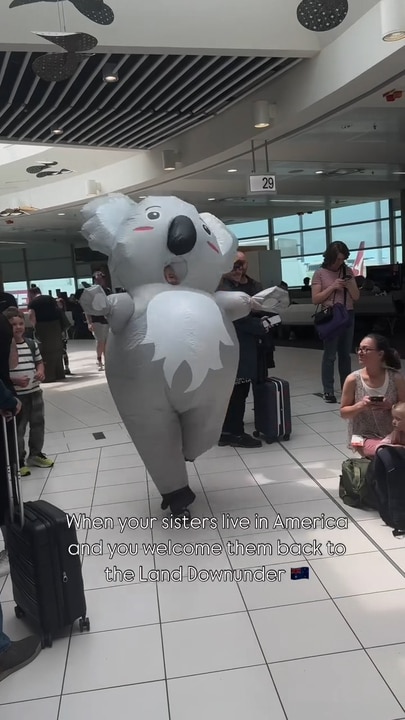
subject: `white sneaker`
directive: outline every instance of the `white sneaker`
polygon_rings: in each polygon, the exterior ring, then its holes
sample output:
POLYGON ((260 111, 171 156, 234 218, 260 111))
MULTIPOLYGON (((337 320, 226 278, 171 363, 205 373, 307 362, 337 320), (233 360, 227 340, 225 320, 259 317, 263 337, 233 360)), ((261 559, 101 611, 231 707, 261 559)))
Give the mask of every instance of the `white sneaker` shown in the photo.
POLYGON ((10 571, 9 561, 8 556, 8 554, 7 550, 4 550, 0 552, 0 577, 2 577, 8 575, 10 571))

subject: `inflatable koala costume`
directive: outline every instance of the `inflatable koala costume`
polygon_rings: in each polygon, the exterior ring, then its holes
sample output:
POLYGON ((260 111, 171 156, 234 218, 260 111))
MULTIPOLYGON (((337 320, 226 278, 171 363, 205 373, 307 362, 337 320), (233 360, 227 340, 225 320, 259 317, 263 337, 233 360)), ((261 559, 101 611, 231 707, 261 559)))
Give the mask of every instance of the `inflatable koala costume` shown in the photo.
POLYGON ((148 198, 138 204, 123 195, 113 195, 91 201, 82 211, 86 220, 82 230, 91 248, 107 254, 111 273, 127 292, 108 296, 97 285, 84 291, 80 301, 86 313, 104 315, 109 321, 110 329, 106 353, 106 375, 111 392, 125 426, 163 499, 162 509, 169 507, 174 515, 189 515, 187 508, 196 498, 188 483, 186 461, 192 461, 217 443, 236 375, 239 349, 232 321, 249 314, 252 300, 244 293, 215 292, 222 275, 232 268, 238 241, 221 221, 208 214, 200 215, 193 206, 174 197, 148 198), (167 268, 173 272, 178 284, 168 284, 167 268))

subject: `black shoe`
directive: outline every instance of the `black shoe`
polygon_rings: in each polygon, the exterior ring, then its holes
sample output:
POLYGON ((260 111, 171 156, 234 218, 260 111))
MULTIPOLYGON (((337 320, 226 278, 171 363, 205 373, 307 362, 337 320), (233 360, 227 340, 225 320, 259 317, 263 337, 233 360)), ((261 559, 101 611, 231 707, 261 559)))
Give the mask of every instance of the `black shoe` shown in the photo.
POLYGON ((71 376, 72 374, 71 370, 68 368, 66 368, 65 371, 65 376, 71 376))
POLYGON ((41 649, 41 643, 38 637, 34 636, 29 636, 19 641, 11 642, 10 646, 7 650, 0 654, 0 682, 11 674, 29 664, 39 653, 41 649))
POLYGON ((337 403, 337 400, 334 394, 330 393, 324 393, 323 398, 326 403, 333 404, 337 403))
POLYGON ((255 448, 262 447, 262 442, 259 440, 254 438, 246 433, 237 436, 229 434, 222 434, 218 443, 218 446, 226 446, 246 448, 255 448))
POLYGON ((189 515, 188 510, 186 514, 187 507, 193 503, 196 497, 195 493, 191 489, 188 485, 178 490, 164 495, 162 497, 161 509, 164 510, 169 507, 173 515, 177 516, 185 514, 189 515))

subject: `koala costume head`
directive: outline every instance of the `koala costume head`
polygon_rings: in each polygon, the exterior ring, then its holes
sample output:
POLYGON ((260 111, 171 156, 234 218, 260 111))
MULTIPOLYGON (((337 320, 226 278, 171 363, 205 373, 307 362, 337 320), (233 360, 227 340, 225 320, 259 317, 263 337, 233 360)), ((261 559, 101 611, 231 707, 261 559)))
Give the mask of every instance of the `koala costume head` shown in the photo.
POLYGON ((165 268, 172 267, 180 285, 205 291, 211 293, 215 291, 223 274, 231 270, 237 247, 237 239, 219 219, 207 213, 199 215, 195 207, 175 197, 151 197, 137 203, 126 196, 119 194, 93 200, 82 211, 86 221, 81 231, 87 239, 91 248, 107 254, 111 272, 130 295, 141 285, 166 283, 165 268))

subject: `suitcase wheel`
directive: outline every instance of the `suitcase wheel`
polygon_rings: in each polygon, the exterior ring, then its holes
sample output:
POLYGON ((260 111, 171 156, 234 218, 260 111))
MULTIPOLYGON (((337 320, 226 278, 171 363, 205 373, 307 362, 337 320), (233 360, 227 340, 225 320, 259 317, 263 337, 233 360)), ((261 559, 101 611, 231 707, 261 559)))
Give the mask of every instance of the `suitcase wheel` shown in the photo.
POLYGON ((90 621, 88 617, 83 617, 79 619, 79 629, 81 633, 85 630, 90 631, 90 621))
POLYGON ((24 617, 25 615, 24 611, 17 605, 18 606, 15 606, 14 610, 16 618, 20 619, 24 617))
POLYGON ((284 435, 283 440, 285 441, 289 441, 290 439, 290 433, 289 435, 288 433, 284 435))
POLYGON ((49 633, 44 633, 46 634, 42 635, 41 642, 42 648, 48 647, 52 647, 53 643, 52 635, 49 633))
POLYGON ((272 444, 276 441, 275 440, 274 438, 266 437, 265 436, 265 440, 266 444, 272 444))

